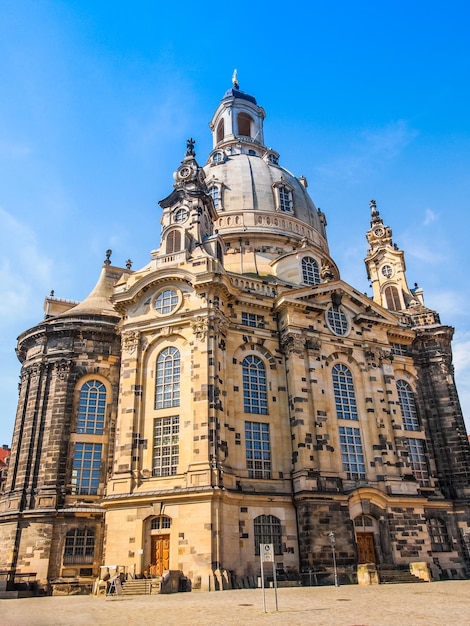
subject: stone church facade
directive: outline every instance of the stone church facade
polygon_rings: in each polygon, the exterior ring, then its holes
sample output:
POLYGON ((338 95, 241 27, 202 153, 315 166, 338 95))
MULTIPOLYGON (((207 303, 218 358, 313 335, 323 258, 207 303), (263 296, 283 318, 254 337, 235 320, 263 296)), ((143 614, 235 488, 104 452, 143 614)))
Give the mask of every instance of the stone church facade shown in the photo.
POLYGON ((437 577, 464 578, 470 572, 470 451, 453 374, 451 344, 453 329, 441 323, 437 313, 425 307, 422 290, 407 284, 403 251, 398 249, 373 200, 365 266, 374 291, 371 299, 343 281, 328 248, 325 215, 313 205, 304 177, 297 178, 281 165, 279 153, 265 146, 263 123, 266 112, 234 82, 222 99, 210 123, 214 146, 204 167, 197 163, 192 139, 174 177, 173 191, 160 203, 163 211, 160 247, 151 252, 149 263, 140 270, 112 266, 109 251, 92 294, 80 303, 46 297, 44 320, 19 336, 17 352, 22 365, 18 407, 8 475, 0 502, 0 567, 10 578, 33 571, 43 587, 74 580, 84 584, 96 578, 104 564, 119 564, 134 574, 159 575, 166 570, 181 570, 195 589, 222 589, 252 582, 260 573, 259 544, 273 543, 276 565, 289 578, 332 574, 332 531, 340 579, 353 581, 360 563, 391 569, 426 562, 437 577))

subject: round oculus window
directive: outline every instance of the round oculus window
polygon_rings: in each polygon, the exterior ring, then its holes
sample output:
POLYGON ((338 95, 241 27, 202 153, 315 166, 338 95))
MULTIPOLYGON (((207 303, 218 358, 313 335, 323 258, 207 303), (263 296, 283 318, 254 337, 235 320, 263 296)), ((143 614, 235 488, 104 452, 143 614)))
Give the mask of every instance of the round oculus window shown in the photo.
POLYGON ((393 274, 393 269, 390 265, 386 264, 381 269, 382 275, 387 278, 391 278, 393 274))
POLYGON ((183 208, 179 208, 174 215, 174 220, 176 223, 180 223, 184 222, 187 218, 189 213, 187 209, 183 208))
POLYGON ((191 173, 191 169, 189 167, 185 166, 184 166, 180 168, 179 172, 179 176, 184 179, 189 177, 191 173))
POLYGON ((326 318, 327 324, 331 331, 336 335, 344 336, 349 333, 350 327, 349 321, 347 316, 344 311, 343 307, 332 304, 329 308, 326 313, 326 318))
POLYGON ((165 289, 159 293, 155 299, 154 304, 155 311, 160 315, 167 315, 171 313, 176 310, 180 302, 180 295, 176 290, 172 289, 165 289))

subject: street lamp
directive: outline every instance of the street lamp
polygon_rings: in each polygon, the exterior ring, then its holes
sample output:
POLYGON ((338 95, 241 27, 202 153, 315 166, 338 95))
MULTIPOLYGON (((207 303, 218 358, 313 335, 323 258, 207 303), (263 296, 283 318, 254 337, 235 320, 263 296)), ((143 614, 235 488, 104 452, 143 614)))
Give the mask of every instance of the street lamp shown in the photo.
POLYGON ((336 560, 335 545, 335 536, 334 532, 330 532, 328 536, 329 538, 332 550, 333 561, 334 573, 334 583, 337 588, 339 586, 338 579, 336 560))

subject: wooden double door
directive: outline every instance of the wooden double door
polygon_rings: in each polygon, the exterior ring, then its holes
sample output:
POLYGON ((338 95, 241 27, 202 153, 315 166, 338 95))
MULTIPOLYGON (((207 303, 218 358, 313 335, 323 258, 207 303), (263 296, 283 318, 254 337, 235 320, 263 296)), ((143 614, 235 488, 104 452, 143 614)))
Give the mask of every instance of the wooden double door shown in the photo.
POLYGON ((358 555, 358 564, 372 563, 376 563, 376 556, 374 542, 374 532, 357 532, 356 535, 356 539, 358 555))
POLYGON ((152 535, 150 574, 153 576, 161 576, 165 570, 169 570, 170 540, 170 534, 165 535, 152 535))

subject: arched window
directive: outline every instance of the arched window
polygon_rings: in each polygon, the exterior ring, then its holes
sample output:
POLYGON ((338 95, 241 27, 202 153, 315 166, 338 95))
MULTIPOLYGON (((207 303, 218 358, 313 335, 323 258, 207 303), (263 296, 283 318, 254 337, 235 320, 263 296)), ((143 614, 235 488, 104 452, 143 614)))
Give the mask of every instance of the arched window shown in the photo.
POLYGON ((216 247, 217 254, 217 258, 219 262, 223 265, 224 258, 223 251, 221 244, 218 241, 216 247))
POLYGON ((214 185, 209 188, 209 195, 212 197, 215 208, 219 208, 219 188, 215 185, 214 185))
POLYGON ((403 418, 403 426, 405 430, 411 430, 415 431, 419 430, 419 423, 414 399, 414 395, 411 387, 405 380, 397 380, 396 384, 399 402, 403 418))
POLYGON ((162 515, 152 519, 151 524, 151 529, 154 530, 169 529, 171 526, 171 518, 167 516, 163 515, 162 515))
POLYGON ((267 387, 265 366, 261 359, 253 355, 249 355, 242 361, 244 410, 247 413, 267 414, 267 387))
POLYGON ((217 127, 217 138, 216 136, 217 143, 221 142, 224 138, 225 134, 224 129, 224 119, 221 119, 217 127))
POLYGON ((281 523, 279 519, 272 515, 260 515, 254 519, 254 529, 255 551, 256 556, 260 554, 260 544, 273 544, 274 552, 277 556, 282 554, 282 534, 281 523))
POLYGON ((251 117, 246 113, 243 112, 238 114, 238 134, 242 136, 251 137, 252 135, 251 130, 253 121, 251 117))
POLYGON ((181 250, 181 234, 179 230, 173 230, 168 233, 166 240, 166 254, 171 254, 177 252, 181 250))
POLYGON ((444 521, 440 518, 436 517, 431 517, 428 521, 429 534, 431 539, 432 549, 434 551, 438 551, 443 552, 451 550, 449 538, 446 525, 444 521))
POLYGON ((155 407, 157 409, 173 407, 180 405, 180 369, 181 367, 179 350, 173 347, 168 347, 161 351, 157 358, 156 367, 155 407))
POLYGON ((344 364, 335 364, 332 369, 332 376, 337 418, 339 419, 358 420, 358 414, 353 379, 351 372, 344 364))
POLYGON ((318 263, 311 257, 304 257, 301 262, 302 268, 302 276, 303 282, 307 285, 315 285, 320 283, 320 275, 318 263))
POLYGON ((386 304, 388 309, 394 311, 399 311, 402 307, 398 290, 395 286, 391 285, 386 287, 384 291, 385 296, 386 300, 386 304))
POLYGON ((356 528, 369 529, 374 526, 373 525, 373 520, 370 516, 364 515, 358 515, 354 520, 354 525, 356 528))
POLYGON ((91 380, 83 384, 79 393, 79 401, 76 432, 79 433, 100 435, 104 433, 105 416, 106 406, 106 389, 104 384, 97 380, 91 380))
POLYGON ((279 211, 284 212, 292 212, 293 203, 292 198, 292 192, 287 186, 283 185, 276 185, 276 190, 278 198, 277 197, 278 203, 278 207, 279 211))
POLYGON ((95 535, 94 530, 87 528, 77 528, 67 532, 65 539, 64 555, 63 564, 80 563, 93 563, 94 557, 95 535))

